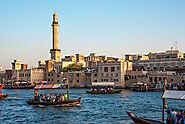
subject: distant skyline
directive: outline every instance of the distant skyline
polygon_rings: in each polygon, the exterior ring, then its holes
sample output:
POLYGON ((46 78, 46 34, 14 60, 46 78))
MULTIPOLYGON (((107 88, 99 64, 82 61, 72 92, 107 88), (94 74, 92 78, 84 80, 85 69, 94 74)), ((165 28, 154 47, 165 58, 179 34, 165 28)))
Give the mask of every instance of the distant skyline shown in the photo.
POLYGON ((1 57, 0 66, 6 69, 11 68, 11 63, 14 59, 18 59, 25 63, 29 64, 29 67, 36 66, 39 60, 45 60, 50 58, 49 50, 52 46, 52 30, 51 26, 53 13, 56 12, 59 14, 59 48, 62 49, 62 57, 79 53, 86 55, 93 52, 97 53, 99 55, 104 55, 108 56, 121 57, 125 54, 131 53, 132 54, 138 53, 142 54, 146 54, 150 52, 163 52, 170 49, 171 47, 175 47, 175 41, 178 41, 178 50, 185 52, 185 0, 33 0, 29 1, 21 0, 16 1, 10 0, 2 0, 0 6, 0 13, 1 17, 0 26, 0 59, 1 57))

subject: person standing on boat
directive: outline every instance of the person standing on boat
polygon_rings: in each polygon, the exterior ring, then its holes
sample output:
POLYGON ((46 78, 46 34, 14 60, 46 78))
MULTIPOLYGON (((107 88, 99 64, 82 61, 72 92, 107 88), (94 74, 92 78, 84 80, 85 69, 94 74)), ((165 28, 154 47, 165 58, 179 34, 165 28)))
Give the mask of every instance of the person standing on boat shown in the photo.
POLYGON ((34 89, 34 100, 37 101, 39 100, 39 93, 38 89, 34 89))

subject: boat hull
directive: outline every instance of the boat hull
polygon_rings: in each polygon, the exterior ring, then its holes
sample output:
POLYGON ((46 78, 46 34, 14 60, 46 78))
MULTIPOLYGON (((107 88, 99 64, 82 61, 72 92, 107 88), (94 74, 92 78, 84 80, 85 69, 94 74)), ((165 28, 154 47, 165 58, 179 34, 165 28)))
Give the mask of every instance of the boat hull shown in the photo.
POLYGON ((9 95, 7 94, 0 94, 0 100, 6 99, 5 98, 9 95))
POLYGON ((117 89, 110 91, 103 92, 105 91, 93 91, 89 90, 91 91, 86 91, 87 93, 92 94, 109 94, 120 93, 122 91, 120 90, 115 90, 117 89))
POLYGON ((130 112, 127 112, 128 116, 137 124, 166 124, 163 122, 154 120, 142 118, 138 117, 134 114, 130 112))
POLYGON ((39 101, 35 101, 32 99, 28 99, 30 100, 26 101, 29 105, 37 105, 52 106, 80 106, 81 96, 80 98, 71 100, 66 100, 59 102, 47 102, 39 101))

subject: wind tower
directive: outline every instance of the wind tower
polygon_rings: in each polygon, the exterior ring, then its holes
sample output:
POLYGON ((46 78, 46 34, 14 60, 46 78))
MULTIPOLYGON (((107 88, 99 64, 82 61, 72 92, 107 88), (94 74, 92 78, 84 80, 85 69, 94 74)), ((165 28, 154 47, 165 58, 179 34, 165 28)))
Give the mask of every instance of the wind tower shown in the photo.
POLYGON ((58 20, 58 14, 55 12, 53 15, 52 30, 54 31, 52 32, 53 38, 52 36, 53 41, 52 44, 53 42, 52 49, 50 49, 51 57, 52 60, 54 60, 54 62, 60 62, 61 60, 60 56, 61 58, 61 49, 58 48, 58 27, 59 29, 58 20))

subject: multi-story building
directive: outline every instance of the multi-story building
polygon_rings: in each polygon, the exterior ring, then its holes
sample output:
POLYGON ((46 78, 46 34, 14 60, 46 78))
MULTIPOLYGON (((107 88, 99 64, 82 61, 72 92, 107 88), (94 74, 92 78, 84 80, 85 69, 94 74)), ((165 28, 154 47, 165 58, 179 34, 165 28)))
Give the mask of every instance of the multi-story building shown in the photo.
POLYGON ((156 53, 149 53, 148 55, 150 60, 155 59, 161 59, 176 58, 184 58, 183 53, 177 50, 167 50, 166 52, 156 53))
POLYGON ((127 61, 121 60, 123 61, 118 61, 106 62, 102 62, 98 63, 97 70, 98 68, 97 78, 97 82, 114 82, 115 84, 115 86, 124 87, 125 87, 125 80, 126 70, 132 70, 132 63, 127 61))
POLYGON ((178 69, 182 68, 180 69, 185 69, 185 58, 172 58, 168 59, 157 59, 153 60, 155 59, 149 60, 144 60, 133 63, 134 65, 138 65, 138 64, 143 66, 145 70, 169 70, 178 69))
POLYGON ((6 70, 4 71, 0 71, 0 80, 1 84, 3 82, 8 82, 12 81, 13 71, 14 70, 6 70))
POLYGON ((62 83, 63 81, 63 73, 58 71, 51 71, 49 72, 45 72, 45 78, 44 76, 45 81, 47 81, 49 83, 62 83))
POLYGON ((149 56, 147 55, 133 54, 135 55, 131 54, 126 54, 125 56, 125 60, 130 61, 134 61, 145 60, 149 60, 149 56))
POLYGON ((21 82, 36 82, 43 81, 44 79, 44 69, 34 68, 30 68, 32 69, 22 70, 13 70, 13 73, 12 78, 13 82, 18 82, 16 81, 21 82))

